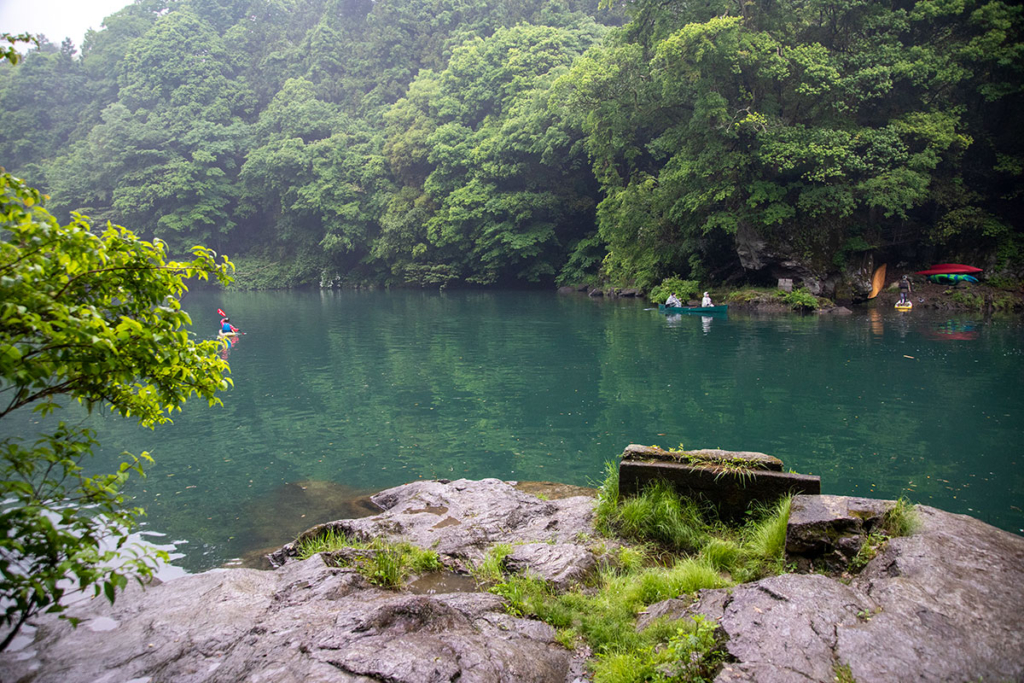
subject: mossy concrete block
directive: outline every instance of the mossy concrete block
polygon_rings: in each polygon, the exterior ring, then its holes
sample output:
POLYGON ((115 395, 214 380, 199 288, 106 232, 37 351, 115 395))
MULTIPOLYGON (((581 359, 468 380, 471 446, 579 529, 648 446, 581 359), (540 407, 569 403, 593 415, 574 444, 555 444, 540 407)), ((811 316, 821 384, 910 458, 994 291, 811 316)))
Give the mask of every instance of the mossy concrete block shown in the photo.
POLYGON ((665 482, 682 496, 708 501, 716 508, 723 519, 740 519, 753 504, 770 504, 789 494, 820 494, 820 477, 758 469, 737 470, 713 465, 700 465, 654 461, 642 462, 623 459, 619 467, 619 496, 637 495, 647 486, 656 482, 665 482))
POLYGON ((656 446, 648 446, 637 444, 630 444, 623 452, 622 459, 634 461, 660 461, 693 464, 726 464, 782 472, 783 464, 780 459, 760 452, 740 451, 731 451, 720 449, 702 449, 682 451, 667 451, 656 446))

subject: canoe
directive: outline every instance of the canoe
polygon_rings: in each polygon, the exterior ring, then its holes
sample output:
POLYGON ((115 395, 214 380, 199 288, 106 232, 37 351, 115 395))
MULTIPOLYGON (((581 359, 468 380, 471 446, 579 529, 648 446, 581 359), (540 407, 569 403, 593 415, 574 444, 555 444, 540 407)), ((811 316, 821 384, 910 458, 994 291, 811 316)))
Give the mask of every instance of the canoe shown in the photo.
POLYGON ((715 314, 726 313, 728 309, 728 305, 723 305, 707 307, 669 307, 664 304, 659 304, 659 312, 669 314, 715 314))
POLYGON ((933 282, 939 284, 955 284, 961 282, 976 283, 978 282, 977 278, 967 274, 958 273, 956 274, 933 274, 928 276, 928 279, 933 282))
POLYGON ((925 270, 916 272, 919 274, 928 276, 933 275, 956 274, 969 274, 982 272, 984 269, 961 264, 936 264, 925 270))

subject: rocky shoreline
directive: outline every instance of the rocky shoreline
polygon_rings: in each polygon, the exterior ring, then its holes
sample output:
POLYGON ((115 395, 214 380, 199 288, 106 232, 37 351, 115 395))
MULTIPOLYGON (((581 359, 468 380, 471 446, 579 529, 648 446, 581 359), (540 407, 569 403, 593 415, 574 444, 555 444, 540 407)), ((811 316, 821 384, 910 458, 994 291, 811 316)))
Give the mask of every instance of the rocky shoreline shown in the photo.
MULTIPOLYGON (((378 588, 352 568, 328 566, 320 555, 298 561, 291 543, 271 555, 274 571, 243 569, 215 570, 148 587, 131 586, 112 606, 102 599, 83 601, 69 611, 82 621, 77 630, 49 615, 37 620, 34 642, 0 655, 0 680, 39 683, 78 681, 337 681, 350 682, 505 681, 570 682, 588 680, 586 648, 565 649, 549 624, 507 614, 505 599, 462 583, 457 592, 446 592, 443 580, 422 592, 378 588)), ((654 618, 702 614, 716 622, 725 660, 716 682, 835 681, 839 672, 860 683, 899 681, 1023 681, 1024 669, 1024 539, 970 518, 919 505, 920 527, 912 536, 890 539, 858 573, 789 573, 726 589, 704 590, 651 605, 638 619, 638 628, 654 618)), ((501 480, 415 481, 374 495, 381 514, 314 527, 306 535, 331 529, 348 534, 405 541, 435 550, 449 572, 467 572, 498 542, 512 545, 504 568, 544 578, 554 592, 580 588, 606 559, 611 542, 594 532, 594 498, 576 495, 548 501, 501 480)), ((794 563, 810 554, 841 557, 854 536, 866 534, 885 504, 864 499, 808 495, 793 500, 786 545, 794 563)))
MULTIPOLYGON (((1024 292, 997 288, 983 283, 954 285, 931 283, 925 278, 911 274, 913 289, 911 299, 915 309, 987 315, 994 313, 1020 313, 1024 308, 1024 292)), ((783 302, 774 291, 766 289, 737 292, 717 292, 715 302, 729 304, 730 310, 759 314, 794 313, 793 307, 783 302)), ((872 300, 843 298, 817 298, 819 306, 816 312, 820 314, 847 314, 863 310, 891 310, 899 298, 895 277, 890 288, 885 289, 872 300)), ((558 294, 586 296, 592 299, 643 298, 643 292, 634 288, 595 287, 588 285, 559 287, 558 294)), ((696 306, 700 303, 691 299, 687 305, 696 306)))

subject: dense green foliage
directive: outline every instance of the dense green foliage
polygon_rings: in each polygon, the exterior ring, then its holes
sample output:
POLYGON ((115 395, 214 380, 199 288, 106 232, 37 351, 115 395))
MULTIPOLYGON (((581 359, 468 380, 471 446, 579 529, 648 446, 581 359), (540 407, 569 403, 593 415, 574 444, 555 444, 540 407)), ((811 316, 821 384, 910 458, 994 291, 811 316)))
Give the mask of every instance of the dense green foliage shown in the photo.
MULTIPOLYGON (((228 387, 227 364, 217 353, 217 341, 193 342, 186 331, 191 321, 179 305, 186 278, 227 280, 230 262, 217 262, 214 252, 201 247, 193 248, 191 261, 167 261, 164 243, 143 241, 127 230, 109 225, 97 235, 80 215, 63 227, 42 205, 45 196, 8 174, 0 174, 0 398, 0 419, 27 409, 46 417, 61 408, 60 398, 73 399, 89 408, 104 407, 147 426, 162 423, 191 396, 219 403, 214 393, 228 387)), ((91 588, 111 599, 131 576, 151 576, 155 558, 143 551, 124 546, 142 511, 128 506, 120 491, 131 472, 142 474, 147 453, 127 457, 114 475, 88 475, 82 464, 95 444, 90 430, 60 424, 29 446, 10 438, 0 441, 0 626, 7 627, 0 648, 5 648, 27 619, 41 611, 62 612, 64 594, 91 588), (115 549, 123 549, 117 565, 115 549)))
POLYGON ((199 241, 262 264, 289 264, 244 280, 254 286, 350 281, 424 285, 604 280, 649 289, 668 276, 703 282, 768 279, 797 263, 795 275, 825 279, 874 261, 966 260, 1015 277, 1024 261, 1020 211, 1024 144, 1016 114, 1022 104, 1022 7, 1003 1, 826 0, 767 2, 643 0, 621 3, 458 0, 138 0, 107 19, 81 46, 43 42, 19 66, 0 65, 0 94, 6 114, 0 133, 0 162, 50 192, 58 215, 71 210, 129 225, 177 250, 199 241))
POLYGON ((631 4, 634 22, 580 62, 561 88, 588 135, 587 143, 604 195, 598 211, 599 228, 609 247, 606 269, 647 285, 674 271, 699 277, 731 272, 737 260, 735 242, 765 241, 776 252, 792 254, 822 275, 863 251, 941 244, 954 253, 1016 243, 1021 164, 1020 127, 1012 120, 1021 102, 1021 8, 1006 3, 866 2, 859 0, 814 0, 810 2, 696 3, 639 0, 631 4))

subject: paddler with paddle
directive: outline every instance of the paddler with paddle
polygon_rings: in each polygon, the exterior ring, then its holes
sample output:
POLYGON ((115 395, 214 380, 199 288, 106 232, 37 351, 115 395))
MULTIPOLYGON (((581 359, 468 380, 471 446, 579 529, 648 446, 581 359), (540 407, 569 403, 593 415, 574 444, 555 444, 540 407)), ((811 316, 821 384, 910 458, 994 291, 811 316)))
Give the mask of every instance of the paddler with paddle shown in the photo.
POLYGON ((237 338, 241 334, 239 330, 230 323, 230 319, 223 310, 217 309, 218 314, 222 316, 220 323, 221 327, 217 337, 227 340, 230 344, 234 338, 237 338))

